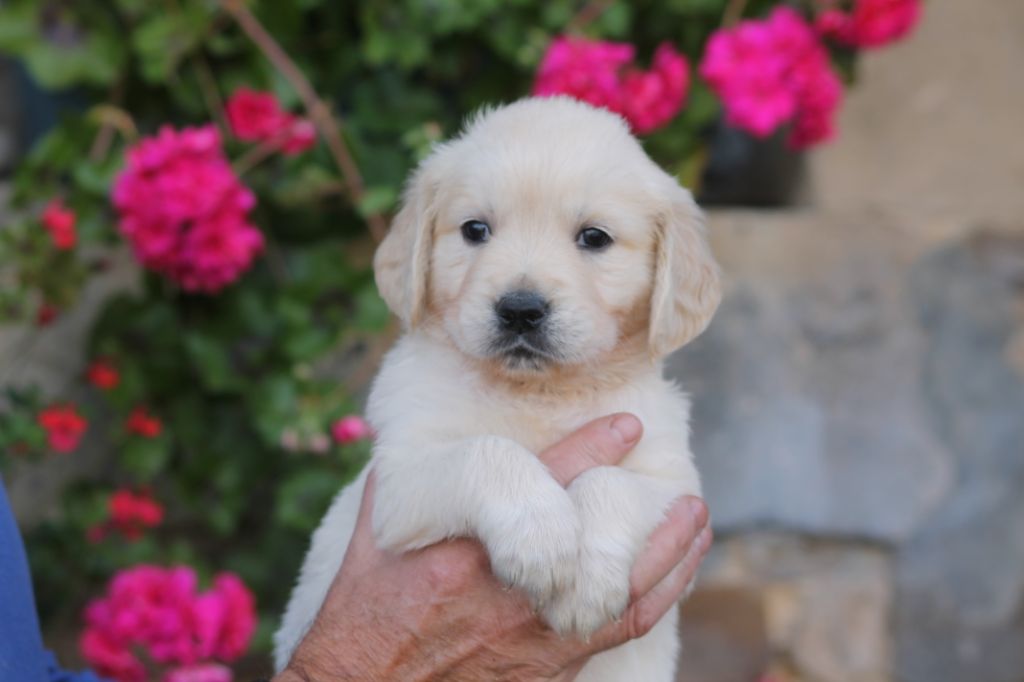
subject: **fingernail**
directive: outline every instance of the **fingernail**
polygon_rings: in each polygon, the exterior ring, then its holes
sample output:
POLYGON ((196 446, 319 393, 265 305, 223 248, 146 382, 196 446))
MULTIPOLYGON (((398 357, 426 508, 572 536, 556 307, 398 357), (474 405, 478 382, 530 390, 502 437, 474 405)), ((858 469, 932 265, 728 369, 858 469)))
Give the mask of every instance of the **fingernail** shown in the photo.
POLYGON ((692 516, 694 520, 695 528, 701 529, 705 527, 708 519, 707 506, 700 498, 694 497, 689 497, 687 503, 692 516))
POLYGON ((628 443, 632 443, 639 439, 642 432, 642 426, 639 420, 635 416, 628 414, 621 414, 614 417, 610 425, 611 429, 618 433, 623 442, 628 443))

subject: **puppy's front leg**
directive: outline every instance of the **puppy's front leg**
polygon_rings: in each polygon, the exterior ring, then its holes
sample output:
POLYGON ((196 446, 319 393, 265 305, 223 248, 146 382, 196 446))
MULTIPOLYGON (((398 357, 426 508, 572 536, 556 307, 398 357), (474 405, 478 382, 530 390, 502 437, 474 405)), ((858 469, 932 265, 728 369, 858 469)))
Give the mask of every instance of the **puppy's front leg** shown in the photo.
POLYGON ((508 585, 523 589, 538 607, 550 601, 554 594, 567 590, 575 575, 580 533, 580 521, 572 500, 533 453, 508 438, 490 436, 469 438, 443 445, 422 446, 379 443, 374 457, 378 480, 373 522, 378 542, 384 548, 399 551, 420 548, 450 537, 473 536, 482 541, 488 551, 495 575, 508 585))
POLYGON ((674 500, 682 494, 699 494, 699 485, 695 478, 689 485, 685 480, 659 478, 616 467, 604 466, 588 470, 575 479, 568 489, 580 516, 582 527, 578 573, 571 589, 559 595, 545 610, 544 615, 549 625, 561 634, 575 633, 586 637, 608 622, 621 616, 628 603, 630 572, 649 535, 664 518, 665 512, 674 500))

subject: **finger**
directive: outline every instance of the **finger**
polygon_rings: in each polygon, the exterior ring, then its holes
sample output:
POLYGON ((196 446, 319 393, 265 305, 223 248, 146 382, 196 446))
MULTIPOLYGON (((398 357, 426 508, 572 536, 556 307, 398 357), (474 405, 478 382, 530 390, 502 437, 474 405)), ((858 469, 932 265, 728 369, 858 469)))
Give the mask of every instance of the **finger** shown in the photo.
POLYGON ((698 536, 693 548, 681 563, 671 571, 665 578, 638 601, 629 607, 622 620, 628 634, 632 637, 641 636, 650 630, 669 610, 677 605, 689 584, 693 581, 700 563, 710 547, 712 540, 712 530, 706 527, 698 536))
POLYGON ((346 556, 363 557, 377 551, 376 543, 373 532, 372 517, 376 478, 374 470, 370 470, 365 481, 364 488, 356 523, 346 556))
POLYGON ((677 605, 685 590, 695 576, 701 560, 709 549, 712 539, 711 527, 705 527, 691 544, 690 549, 680 561, 668 570, 667 574, 655 585, 627 608, 621 619, 605 626, 594 635, 584 646, 583 656, 588 656, 642 636, 652 629, 670 609, 677 605))
POLYGON ((633 415, 626 413, 619 413, 592 421, 541 453, 539 457, 546 464, 554 478, 565 487, 579 474, 592 467, 614 465, 620 462, 641 437, 643 430, 640 420, 633 415))
POLYGON ((708 515, 706 505, 698 497, 684 496, 676 501, 669 509, 664 520, 650 535, 645 549, 636 560, 630 576, 631 601, 636 601, 661 582, 670 571, 683 560, 689 551, 696 536, 707 525, 708 515))

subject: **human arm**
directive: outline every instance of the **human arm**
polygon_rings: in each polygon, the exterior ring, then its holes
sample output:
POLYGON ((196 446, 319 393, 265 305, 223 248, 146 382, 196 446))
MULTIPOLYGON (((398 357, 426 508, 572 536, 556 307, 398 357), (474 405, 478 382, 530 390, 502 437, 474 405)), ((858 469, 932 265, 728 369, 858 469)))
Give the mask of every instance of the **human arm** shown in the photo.
MULTIPOLYGON (((698 499, 685 498, 672 505, 665 521, 651 535, 630 576, 630 604, 621 619, 600 629, 588 641, 559 637, 539 620, 522 594, 508 590, 491 574, 487 552, 474 540, 455 540, 399 555, 378 550, 368 521, 373 508, 374 480, 371 475, 366 488, 354 536, 318 617, 286 667, 273 682, 324 682, 328 680, 546 680, 570 681, 592 654, 645 634, 678 600, 710 543, 706 509, 698 499)), ((639 439, 641 428, 634 416, 616 415, 594 421, 540 455, 551 474, 563 487, 589 468, 617 463, 639 439)))

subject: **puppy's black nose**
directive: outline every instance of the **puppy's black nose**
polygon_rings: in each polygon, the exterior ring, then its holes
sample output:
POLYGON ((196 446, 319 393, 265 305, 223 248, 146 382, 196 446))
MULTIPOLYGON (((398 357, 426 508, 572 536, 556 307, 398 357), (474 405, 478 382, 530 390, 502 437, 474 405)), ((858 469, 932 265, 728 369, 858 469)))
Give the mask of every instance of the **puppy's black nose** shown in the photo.
POLYGON ((495 309, 502 330, 520 333, 524 333, 537 329, 541 324, 548 313, 549 305, 546 299, 536 292, 525 290, 517 290, 504 295, 496 302, 495 309))

